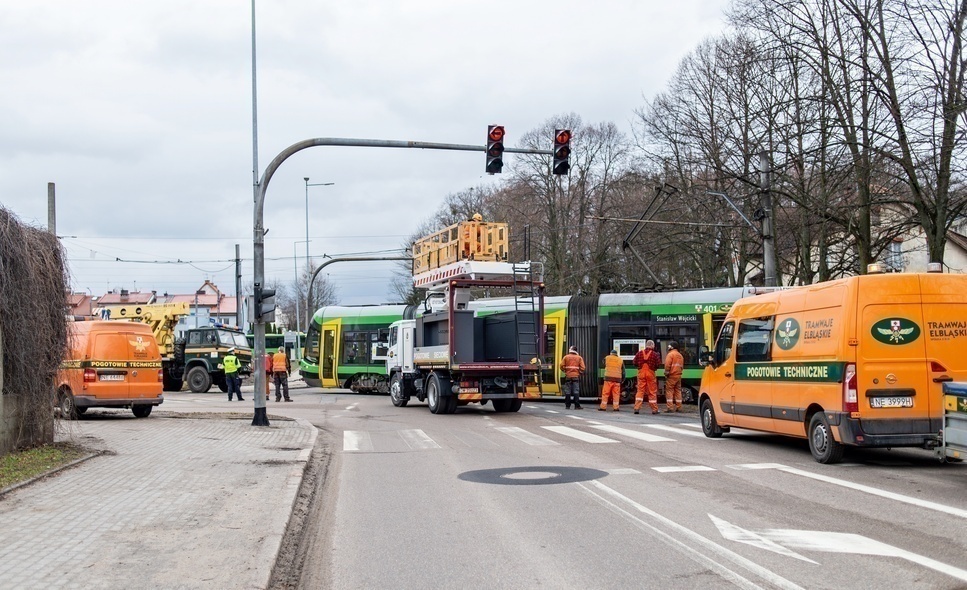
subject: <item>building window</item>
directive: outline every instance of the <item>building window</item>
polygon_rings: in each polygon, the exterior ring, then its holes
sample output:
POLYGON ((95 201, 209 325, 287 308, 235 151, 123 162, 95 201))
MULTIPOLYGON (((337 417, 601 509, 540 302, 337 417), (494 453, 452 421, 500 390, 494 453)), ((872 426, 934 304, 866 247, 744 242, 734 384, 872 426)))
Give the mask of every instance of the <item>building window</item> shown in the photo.
POLYGON ((903 270, 904 266, 902 252, 902 241, 896 240, 890 243, 888 248, 886 262, 887 267, 892 271, 899 272, 903 270))

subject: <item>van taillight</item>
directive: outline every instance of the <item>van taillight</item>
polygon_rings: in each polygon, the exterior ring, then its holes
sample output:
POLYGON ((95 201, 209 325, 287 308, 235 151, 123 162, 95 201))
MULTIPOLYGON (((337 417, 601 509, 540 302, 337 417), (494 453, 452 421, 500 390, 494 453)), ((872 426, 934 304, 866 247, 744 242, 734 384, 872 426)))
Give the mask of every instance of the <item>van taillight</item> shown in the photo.
POLYGON ((932 373, 933 372, 946 372, 947 370, 943 365, 936 361, 931 361, 930 365, 932 373))
POLYGON ((856 369, 855 364, 846 364, 843 383, 843 410, 846 412, 858 412, 857 384, 856 369))
POLYGON ((159 369, 158 372, 158 382, 163 382, 163 369, 159 369))
POLYGON ((96 382, 96 371, 93 369, 85 369, 83 375, 83 381, 87 383, 88 382, 96 382))

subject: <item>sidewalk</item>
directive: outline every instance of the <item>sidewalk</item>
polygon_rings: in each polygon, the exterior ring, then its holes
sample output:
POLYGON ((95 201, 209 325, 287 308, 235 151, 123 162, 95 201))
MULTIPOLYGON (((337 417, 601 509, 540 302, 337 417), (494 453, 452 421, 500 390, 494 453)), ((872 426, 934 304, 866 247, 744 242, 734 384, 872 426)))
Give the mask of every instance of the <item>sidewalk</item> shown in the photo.
POLYGON ((308 421, 273 418, 269 428, 251 427, 251 414, 155 415, 141 420, 129 414, 107 412, 60 424, 71 430, 60 437, 106 453, 0 497, 0 588, 266 588, 317 432, 308 421))

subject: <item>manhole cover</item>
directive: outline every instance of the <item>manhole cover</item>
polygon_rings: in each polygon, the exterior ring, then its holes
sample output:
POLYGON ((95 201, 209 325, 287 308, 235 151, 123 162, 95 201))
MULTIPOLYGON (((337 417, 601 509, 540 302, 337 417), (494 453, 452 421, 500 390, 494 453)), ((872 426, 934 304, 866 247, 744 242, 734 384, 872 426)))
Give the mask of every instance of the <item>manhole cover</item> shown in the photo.
POLYGON ((545 466, 522 467, 480 470, 465 472, 459 475, 459 479, 471 482, 504 485, 544 485, 569 483, 592 480, 606 476, 607 472, 595 469, 579 467, 545 466))

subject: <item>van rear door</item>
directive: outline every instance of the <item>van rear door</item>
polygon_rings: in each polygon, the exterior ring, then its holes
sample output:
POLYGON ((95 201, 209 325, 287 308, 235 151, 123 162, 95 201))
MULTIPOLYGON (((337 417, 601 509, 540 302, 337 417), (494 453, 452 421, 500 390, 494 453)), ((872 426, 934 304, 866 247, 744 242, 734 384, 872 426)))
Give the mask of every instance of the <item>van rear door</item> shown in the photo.
POLYGON ((129 397, 133 399, 143 398, 148 399, 154 399, 162 394, 163 386, 158 377, 158 373, 161 368, 161 359, 156 340, 152 334, 145 332, 132 332, 122 334, 125 338, 128 364, 127 379, 129 386, 129 397))
MULTIPOLYGON (((965 277, 946 274, 921 274, 922 307, 924 324, 922 336, 926 350, 927 385, 929 389, 929 396, 932 401, 931 416, 938 420, 942 419, 942 384, 946 381, 967 381, 967 356, 963 353, 967 346, 967 304, 963 298, 967 283, 965 277)), ((941 428, 938 421, 935 429, 941 428)))
POLYGON ((127 354, 129 334, 114 332, 98 332, 93 334, 94 341, 91 364, 95 372, 94 383, 90 385, 90 390, 97 398, 106 399, 125 399, 129 397, 130 388, 128 380, 127 354))
POLYGON ((939 399, 931 396, 925 369, 926 355, 924 326, 918 285, 893 285, 889 296, 875 297, 860 295, 860 300, 891 302, 867 304, 862 309, 858 330, 859 348, 857 360, 858 407, 863 430, 869 434, 908 434, 930 432, 929 417, 935 412, 939 399))

